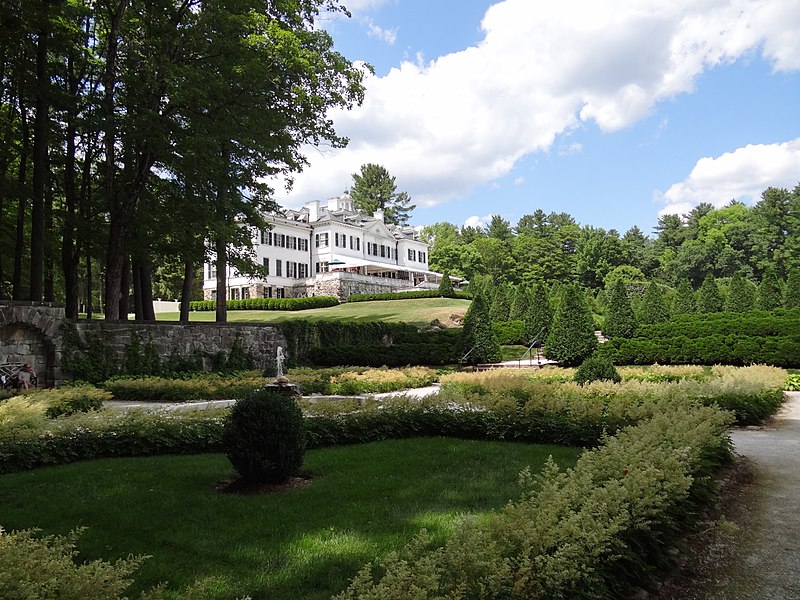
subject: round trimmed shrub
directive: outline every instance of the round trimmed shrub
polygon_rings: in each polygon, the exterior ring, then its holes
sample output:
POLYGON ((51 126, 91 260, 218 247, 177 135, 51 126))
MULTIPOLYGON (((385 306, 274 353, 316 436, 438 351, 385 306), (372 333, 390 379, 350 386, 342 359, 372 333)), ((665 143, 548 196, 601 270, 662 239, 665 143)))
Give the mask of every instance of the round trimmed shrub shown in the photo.
POLYGON ((280 483, 297 473, 302 465, 305 451, 305 431, 302 412, 290 395, 272 390, 260 388, 234 404, 226 420, 223 435, 223 443, 228 459, 243 479, 256 483, 280 483))
POLYGON ((593 356, 585 360, 577 369, 575 373, 574 379, 578 384, 583 385, 592 381, 609 380, 619 384, 621 377, 613 364, 609 359, 597 356, 593 356))

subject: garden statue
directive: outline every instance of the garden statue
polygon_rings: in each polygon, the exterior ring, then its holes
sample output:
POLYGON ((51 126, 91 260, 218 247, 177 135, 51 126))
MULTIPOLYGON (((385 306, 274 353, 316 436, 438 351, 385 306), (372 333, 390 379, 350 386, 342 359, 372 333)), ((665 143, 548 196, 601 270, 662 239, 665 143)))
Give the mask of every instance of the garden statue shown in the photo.
POLYGON ((276 362, 276 368, 277 374, 276 372, 277 378, 284 377, 284 370, 285 356, 283 348, 279 346, 277 349, 276 362))

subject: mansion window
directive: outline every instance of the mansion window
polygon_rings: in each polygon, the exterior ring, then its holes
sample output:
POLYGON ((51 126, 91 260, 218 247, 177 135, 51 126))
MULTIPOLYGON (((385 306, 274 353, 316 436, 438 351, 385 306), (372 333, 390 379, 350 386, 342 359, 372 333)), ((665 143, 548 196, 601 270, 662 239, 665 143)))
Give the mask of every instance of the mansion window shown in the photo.
POLYGON ((273 241, 273 232, 270 230, 261 230, 261 244, 272 245, 273 241))
POLYGON ((315 243, 316 247, 325 247, 329 246, 329 233, 320 233, 315 235, 315 243))
POLYGON ((269 258, 265 257, 263 259, 263 265, 265 268, 265 274, 268 276, 270 274, 269 267, 269 258))
POLYGON ((347 244, 347 236, 344 234, 334 233, 334 245, 337 247, 346 248, 347 244))
POLYGON ((426 253, 425 253, 421 251, 419 253, 419 262, 424 263, 426 263, 426 253))
POLYGON ((276 259, 276 276, 282 276, 282 260, 278 259, 276 259))
POLYGON ((408 249, 408 260, 411 261, 416 261, 416 250, 412 249, 408 249))

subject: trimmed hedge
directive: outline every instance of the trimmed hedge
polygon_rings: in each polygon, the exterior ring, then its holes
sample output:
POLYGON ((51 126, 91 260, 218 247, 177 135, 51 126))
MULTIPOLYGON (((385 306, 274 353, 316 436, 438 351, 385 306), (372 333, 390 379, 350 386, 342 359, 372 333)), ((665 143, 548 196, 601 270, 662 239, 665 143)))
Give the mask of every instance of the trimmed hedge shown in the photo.
POLYGON ((486 520, 465 519, 443 547, 432 547, 424 532, 400 554, 392 554, 379 565, 367 565, 336 600, 373 600, 379 598, 406 598, 410 589, 418 598, 502 599, 558 598, 589 599, 625 597, 651 575, 654 565, 670 563, 669 547, 695 520, 699 507, 713 491, 713 470, 731 457, 727 415, 713 409, 677 407, 609 438, 598 449, 584 453, 575 468, 561 473, 552 461, 541 476, 533 477, 528 471, 521 479, 525 489, 521 498, 486 520))
MULTIPOLYGON (((349 412, 343 402, 306 406, 307 448, 419 436, 440 435, 473 439, 507 440, 595 447, 605 435, 673 410, 687 410, 702 404, 734 410, 741 424, 755 424, 773 414, 781 401, 786 375, 782 370, 766 367, 722 368, 719 377, 706 383, 693 380, 659 384, 631 381, 615 384, 602 382, 585 385, 532 380, 523 374, 505 375, 493 373, 456 374, 445 377, 440 394, 420 400, 395 399, 382 405, 375 404, 349 412)), ((115 412, 105 411, 42 422, 40 416, 15 415, 9 418, 0 413, 0 473, 103 457, 222 452, 223 409, 174 413, 115 412)))
MULTIPOLYGON (((339 304, 338 298, 331 296, 314 296, 310 297, 290 298, 252 298, 240 300, 226 300, 226 306, 228 310, 271 310, 292 311, 335 306, 339 304)), ((204 301, 190 301, 190 311, 216 311, 216 300, 204 301)))
POLYGON ((319 348, 330 348, 338 346, 353 346, 360 347, 391 344, 399 334, 417 332, 416 328, 412 325, 404 323, 366 322, 314 321, 302 319, 293 319, 277 325, 287 341, 288 358, 292 365, 309 365, 315 363, 310 357, 311 352, 319 348))
POLYGON ((492 328, 498 343, 501 345, 527 345, 528 341, 526 337, 526 330, 524 321, 520 320, 513 320, 509 321, 492 322, 492 328))
POLYGON ((364 294, 355 294, 351 295, 347 298, 347 302, 383 301, 388 300, 417 299, 424 298, 444 298, 442 297, 470 300, 472 296, 464 292, 456 291, 451 295, 443 295, 439 289, 434 290, 426 290, 395 292, 391 292, 364 294))
POLYGON ((395 334, 392 345, 374 344, 321 346, 311 349, 306 356, 308 364, 323 366, 332 366, 345 365, 378 367, 382 366, 395 367, 414 365, 444 365, 456 363, 458 356, 458 351, 461 329, 444 329, 443 330, 418 332, 414 330, 401 331, 395 334))
POLYGON ((769 364, 782 367, 800 367, 800 309, 779 309, 771 312, 755 311, 744 313, 717 313, 698 315, 676 315, 671 322, 640 326, 634 338, 612 340, 598 347, 598 355, 609 359, 616 364, 726 364, 730 365, 769 364))

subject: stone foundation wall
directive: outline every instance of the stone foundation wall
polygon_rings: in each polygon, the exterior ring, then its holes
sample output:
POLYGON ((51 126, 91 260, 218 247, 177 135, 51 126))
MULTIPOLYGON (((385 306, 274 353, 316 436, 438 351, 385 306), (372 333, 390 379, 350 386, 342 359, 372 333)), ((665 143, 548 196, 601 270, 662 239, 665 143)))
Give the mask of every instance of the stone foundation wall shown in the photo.
POLYGON ((286 341, 278 328, 268 324, 214 323, 142 323, 126 322, 82 321, 75 324, 78 331, 85 340, 87 333, 100 333, 109 344, 118 364, 124 364, 125 349, 130 345, 131 333, 136 332, 142 346, 150 341, 162 358, 167 359, 172 353, 187 357, 202 355, 205 369, 210 369, 213 356, 220 352, 229 352, 238 335, 243 346, 255 359, 255 367, 262 371, 274 362, 278 346, 286 347, 286 341))

